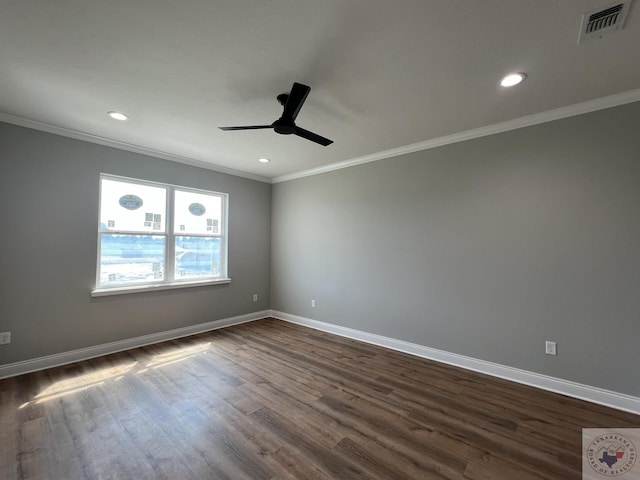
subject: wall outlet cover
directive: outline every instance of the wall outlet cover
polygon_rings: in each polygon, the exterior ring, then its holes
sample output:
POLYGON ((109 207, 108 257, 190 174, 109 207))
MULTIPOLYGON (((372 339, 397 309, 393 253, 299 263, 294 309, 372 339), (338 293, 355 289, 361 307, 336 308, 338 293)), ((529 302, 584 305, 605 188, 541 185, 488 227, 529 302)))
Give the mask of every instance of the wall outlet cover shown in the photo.
POLYGON ((550 341, 546 341, 545 344, 545 353, 548 355, 557 355, 557 346, 556 342, 550 341))

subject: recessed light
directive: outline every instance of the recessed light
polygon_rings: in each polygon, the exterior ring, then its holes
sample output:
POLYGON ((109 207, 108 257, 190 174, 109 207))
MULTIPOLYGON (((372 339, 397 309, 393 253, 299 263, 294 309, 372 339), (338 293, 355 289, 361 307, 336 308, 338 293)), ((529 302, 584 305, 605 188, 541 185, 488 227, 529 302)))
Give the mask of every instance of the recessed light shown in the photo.
POLYGON ((504 87, 511 87, 517 85, 523 81, 524 81, 527 76, 525 73, 511 73, 502 79, 500 84, 504 87))
POLYGON ((129 117, 126 115, 122 113, 114 111, 109 111, 108 114, 111 118, 117 120, 121 121, 125 121, 128 120, 129 117))
POLYGON ((258 161, 262 163, 269 163, 270 161, 270 159, 266 158, 262 157, 264 158, 259 158, 258 161))

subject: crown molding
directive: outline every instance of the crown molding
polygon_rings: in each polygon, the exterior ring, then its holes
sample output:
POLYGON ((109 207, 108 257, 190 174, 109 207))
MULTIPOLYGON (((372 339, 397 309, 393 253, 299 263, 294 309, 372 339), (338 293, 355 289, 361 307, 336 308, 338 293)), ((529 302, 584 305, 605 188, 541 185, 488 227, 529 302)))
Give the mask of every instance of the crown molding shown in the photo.
POLYGON ((100 136, 48 124, 0 112, 0 121, 75 139, 184 164, 266 183, 274 184, 325 173, 433 148, 545 123, 640 101, 640 88, 599 98, 584 102, 526 116, 503 122, 461 132, 374 153, 348 160, 273 178, 257 175, 153 149, 106 138, 100 136))
POLYGON ((637 89, 547 111, 526 116, 507 121, 440 137, 395 148, 320 167, 282 176, 276 177, 271 180, 273 184, 316 175, 411 153, 478 138, 536 125, 626 104, 640 101, 640 89, 637 89))
POLYGON ((62 136, 118 149, 188 165, 266 183, 272 182, 269 178, 242 171, 220 166, 206 162, 128 143, 110 139, 96 135, 32 120, 0 112, 0 122, 3 122, 62 136))

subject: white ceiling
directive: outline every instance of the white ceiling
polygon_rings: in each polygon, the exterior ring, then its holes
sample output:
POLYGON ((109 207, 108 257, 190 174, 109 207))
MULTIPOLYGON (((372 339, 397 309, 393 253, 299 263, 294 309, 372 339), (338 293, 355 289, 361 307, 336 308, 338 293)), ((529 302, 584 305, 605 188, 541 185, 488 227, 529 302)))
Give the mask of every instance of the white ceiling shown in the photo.
POLYGON ((73 135, 88 134, 100 143, 115 141, 131 149, 148 149, 188 163, 205 163, 271 179, 351 160, 384 151, 640 88, 640 6, 633 5, 623 30, 605 38, 577 45, 581 13, 611 3, 606 0, 320 0, 185 0, 178 2, 151 0, 0 0, 0 119, 73 135), (217 126, 272 123, 283 112, 275 96, 289 91, 294 80, 312 87, 296 123, 336 142, 326 148, 294 136, 279 135, 270 130, 223 132, 217 126), (506 90, 497 84, 504 74, 514 71, 526 72, 529 78, 519 86, 506 90), (119 110, 132 117, 126 122, 112 121, 105 112, 119 110), (273 160, 268 165, 256 162, 263 155, 273 160))

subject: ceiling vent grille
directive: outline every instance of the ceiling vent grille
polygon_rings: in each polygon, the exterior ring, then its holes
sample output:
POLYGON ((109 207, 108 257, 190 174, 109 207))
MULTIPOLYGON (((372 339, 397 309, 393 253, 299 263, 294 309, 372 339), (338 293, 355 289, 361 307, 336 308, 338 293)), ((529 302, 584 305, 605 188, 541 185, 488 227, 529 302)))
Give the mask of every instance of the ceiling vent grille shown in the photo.
POLYGON ((596 9, 585 12, 582 17, 581 28, 578 43, 582 43, 593 38, 601 38, 622 28, 632 0, 624 0, 603 8, 596 9))

